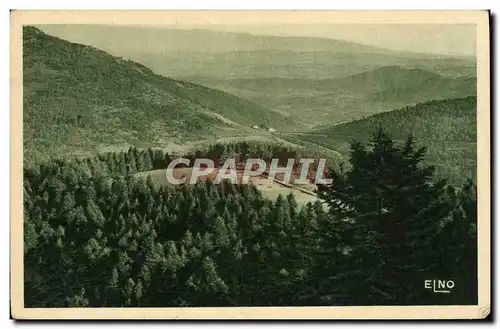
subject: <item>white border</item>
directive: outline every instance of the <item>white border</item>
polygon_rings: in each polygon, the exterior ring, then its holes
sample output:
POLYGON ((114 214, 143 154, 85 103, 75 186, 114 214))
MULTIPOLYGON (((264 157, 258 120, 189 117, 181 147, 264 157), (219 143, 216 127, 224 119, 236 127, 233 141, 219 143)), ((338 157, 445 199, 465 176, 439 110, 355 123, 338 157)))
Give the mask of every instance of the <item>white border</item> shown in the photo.
MULTIPOLYGON (((497 12, 500 2, 496 0, 485 1, 481 0, 469 1, 460 0, 450 1, 423 0, 417 1, 389 1, 385 0, 373 1, 359 1, 353 0, 346 2, 333 3, 329 1, 310 0, 306 2, 293 0, 284 2, 266 0, 266 1, 257 0, 249 2, 244 5, 236 5, 234 1, 211 1, 208 7, 206 1, 193 1, 185 0, 178 4, 171 3, 168 7, 161 8, 162 2, 146 0, 140 2, 141 8, 137 7, 137 1, 119 1, 104 3, 104 1, 88 0, 76 6, 64 1, 45 0, 43 4, 43 9, 400 9, 493 9, 493 13, 497 12)), ((3 108, 1 112, 0 123, 4 129, 0 129, 0 145, 2 154, 9 154, 10 145, 9 124, 9 82, 6 78, 9 74, 9 52, 4 50, 2 71, 4 79, 2 91, 3 108)), ((10 192, 9 183, 10 178, 8 157, 3 157, 0 168, 4 172, 0 198, 1 208, 5 215, 1 222, 3 235, 2 255, 5 263, 10 257, 9 251, 10 247, 8 236, 9 231, 8 224, 10 202, 9 197, 10 192)), ((9 17, 8 8, 25 9, 42 9, 41 3, 37 1, 14 1, 8 0, 1 3, 6 6, 0 15, 3 28, 0 33, 4 45, 9 45, 9 17)), ((6 263, 1 273, 2 279, 2 309, 6 312, 10 308, 9 295, 9 268, 6 263)), ((5 325, 12 326, 13 322, 8 322, 8 315, 4 313, 3 320, 5 325)), ((495 88, 492 94, 497 94, 500 88, 497 84, 491 83, 495 88)), ((82 326, 100 327, 100 323, 89 323, 82 326)), ((495 129, 493 133, 498 146, 497 134, 495 129)), ((494 203, 500 202, 500 197, 496 196, 494 203)), ((498 31, 498 24, 494 21, 495 31, 498 31)), ((498 43, 498 32, 495 36, 495 44, 498 43)), ((495 77, 498 73, 498 65, 495 69, 495 77)), ((498 223, 494 232, 498 234, 498 223)), ((496 239, 492 242, 497 246, 496 239)), ((494 124, 497 124, 498 114, 494 124)), ((129 326, 123 323, 119 326, 129 326)), ((173 322, 168 324, 176 326, 173 322)), ((345 324, 337 323, 343 327, 345 324)), ((446 324, 452 326, 455 324, 446 324)))

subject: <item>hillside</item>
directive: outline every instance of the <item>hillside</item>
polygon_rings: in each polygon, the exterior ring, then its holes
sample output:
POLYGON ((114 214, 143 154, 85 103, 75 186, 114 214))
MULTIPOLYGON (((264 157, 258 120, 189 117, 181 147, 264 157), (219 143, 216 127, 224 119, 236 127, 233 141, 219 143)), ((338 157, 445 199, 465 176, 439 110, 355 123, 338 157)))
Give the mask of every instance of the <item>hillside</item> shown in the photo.
MULTIPOLYGON (((23 27, 23 133, 24 151, 22 186, 22 209, 13 210, 22 227, 22 277, 19 296, 25 308, 87 308, 297 307, 437 305, 477 305, 477 187, 471 183, 455 190, 467 177, 476 178, 476 96, 423 102, 430 98, 475 94, 475 80, 440 74, 435 70, 381 62, 395 57, 394 52, 349 43, 302 38, 272 38, 198 31, 170 32, 160 29, 125 27, 121 29, 74 25, 83 37, 91 37, 117 49, 131 51, 141 59, 151 55, 156 67, 83 41, 58 39, 34 27, 23 27), (449 294, 435 294, 422 287, 422 282, 434 278, 454 281, 449 294), (165 77, 158 71, 198 74, 207 86, 165 77), (389 135, 378 133, 368 149, 349 150, 350 141, 369 142, 373 131, 382 126, 389 135), (214 82, 235 80, 241 85, 214 89, 214 82), (329 55, 341 61, 318 64, 316 54, 326 61, 329 55), (271 167, 291 168, 273 176, 271 167), (449 184, 435 184, 438 177, 449 177, 449 184), (180 157, 190 161, 169 168, 180 157), (169 174, 189 181, 173 183, 169 174), (172 53, 178 62, 161 61, 172 53), (429 147, 425 158, 416 146, 429 147), (436 164, 437 176, 428 169, 428 164, 436 164), (402 144, 410 133, 415 143, 402 144), (340 169, 334 174, 325 168, 340 169), (253 177, 243 180, 245 172, 253 177)), ((396 54, 420 61, 420 55, 396 54)))
POLYGON ((378 68, 342 78, 320 79, 268 78, 244 79, 232 79, 224 81, 229 85, 239 89, 248 90, 256 92, 264 90, 271 90, 278 93, 287 92, 331 92, 337 90, 355 91, 367 94, 383 92, 387 90, 400 90, 417 92, 419 88, 434 89, 436 94, 441 95, 442 93, 459 92, 464 91, 468 92, 472 91, 475 86, 475 79, 471 78, 451 78, 442 76, 432 72, 420 69, 407 69, 397 66, 386 66, 378 68))
MULTIPOLYGON (((475 286, 477 243, 474 238, 477 200, 468 189, 459 193, 456 201, 440 187, 431 186, 431 178, 404 162, 397 148, 388 172, 385 163, 369 155, 374 164, 357 167, 358 172, 370 174, 369 180, 358 176, 351 178, 357 185, 340 184, 342 191, 331 190, 339 197, 332 200, 320 194, 320 200, 300 206, 305 200, 297 195, 276 195, 288 191, 260 185, 263 189, 247 184, 213 183, 208 180, 178 187, 156 184, 166 180, 163 171, 154 171, 144 180, 136 173, 165 165, 166 153, 132 148, 125 152, 104 154, 81 161, 49 161, 42 166, 25 167, 23 184, 24 256, 24 300, 27 308, 79 307, 204 307, 410 305, 477 305, 475 286), (412 277, 413 272, 434 273, 439 278, 453 272, 457 288, 453 293, 437 296, 404 284, 412 277), (402 288, 394 289, 390 300, 381 289, 390 284, 402 288), (388 280, 384 273, 399 271, 391 275, 399 281, 388 280), (346 243, 342 249, 336 247, 340 239, 346 243), (340 207, 350 212, 345 215, 339 211, 340 207), (402 247, 406 252, 398 258, 402 247), (387 239, 374 238, 387 235, 387 239), (405 163, 398 168, 395 163, 405 163)), ((257 155, 271 148, 265 147, 246 151, 257 155)))
POLYGON ((48 35, 33 27, 25 27, 23 31, 24 145, 26 159, 37 159, 51 154, 86 153, 130 145, 164 146, 171 141, 181 144, 184 140, 205 138, 218 129, 239 129, 262 123, 279 128, 294 125, 292 121, 268 109, 224 92, 207 88, 191 83, 174 80, 157 75, 143 65, 116 57, 92 47, 68 42, 48 35))
POLYGON ((309 134, 293 135, 294 138, 315 143, 324 147, 338 151, 347 159, 350 141, 355 140, 366 143, 370 138, 372 132, 381 126, 389 132, 394 139, 404 141, 409 134, 413 134, 414 138, 418 145, 426 146, 428 150, 426 157, 426 161, 436 166, 438 176, 449 178, 451 183, 458 184, 464 182, 466 178, 476 179, 476 97, 461 98, 427 102, 389 112, 377 114, 364 119, 320 129, 309 134))
POLYGON ((97 47, 117 56, 139 62, 159 74, 220 90, 260 105, 289 118, 294 118, 305 126, 312 127, 320 124, 345 122, 408 105, 430 100, 470 96, 475 94, 475 58, 470 58, 401 52, 333 39, 308 37, 281 37, 212 31, 199 29, 187 30, 158 27, 84 25, 41 25, 40 28, 49 33, 67 40, 97 47))
POLYGON ((362 93, 377 100, 386 101, 421 101, 425 98, 452 98, 467 95, 474 95, 476 91, 476 85, 475 78, 448 78, 435 73, 420 69, 406 69, 396 66, 387 66, 370 71, 365 72, 341 79, 336 79, 331 82, 333 86, 341 89, 352 90, 358 90, 362 93))
POLYGON ((252 101, 279 111, 297 116, 306 124, 315 125, 327 122, 339 122, 348 121, 411 104, 432 100, 471 96, 476 95, 476 83, 475 78, 464 77, 458 78, 453 78, 417 68, 409 69, 393 65, 374 69, 346 77, 327 79, 265 78, 219 80, 196 77, 190 79, 204 85, 216 87, 252 101))

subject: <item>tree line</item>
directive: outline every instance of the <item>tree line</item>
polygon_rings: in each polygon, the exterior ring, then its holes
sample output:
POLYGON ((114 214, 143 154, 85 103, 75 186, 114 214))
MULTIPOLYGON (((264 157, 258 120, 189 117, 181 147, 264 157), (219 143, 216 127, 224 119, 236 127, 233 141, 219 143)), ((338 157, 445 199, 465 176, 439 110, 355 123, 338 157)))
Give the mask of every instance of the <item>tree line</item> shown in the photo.
MULTIPOLYGON (((472 304, 477 303, 476 227, 477 207, 475 188, 471 181, 458 190, 433 177, 433 168, 421 162, 426 149, 415 149, 412 136, 402 145, 396 144, 382 130, 378 130, 368 145, 352 142, 349 164, 329 171, 334 183, 328 186, 318 186, 319 201, 299 206, 292 194, 272 200, 264 198, 258 189, 250 185, 214 184, 208 181, 180 187, 158 186, 149 178, 138 178, 135 173, 164 167, 171 155, 158 150, 141 150, 132 148, 125 152, 101 155, 94 158, 50 161, 24 169, 24 247, 25 307, 119 307, 339 305, 472 304), (428 279, 454 280, 455 286, 451 294, 434 294, 423 286, 428 279)), ((262 144, 240 143, 214 146, 191 156, 210 155, 214 157, 264 155, 289 151, 262 144)))

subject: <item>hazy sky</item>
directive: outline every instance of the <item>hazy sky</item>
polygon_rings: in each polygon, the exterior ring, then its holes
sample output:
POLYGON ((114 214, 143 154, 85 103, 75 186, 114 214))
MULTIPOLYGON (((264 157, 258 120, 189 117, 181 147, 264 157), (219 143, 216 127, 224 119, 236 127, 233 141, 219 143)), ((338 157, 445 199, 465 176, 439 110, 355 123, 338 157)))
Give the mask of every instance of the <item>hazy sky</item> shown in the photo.
POLYGON ((193 25, 177 24, 167 26, 174 28, 196 28, 232 32, 241 32, 264 35, 289 36, 309 36, 330 38, 356 42, 368 45, 398 50, 429 53, 474 56, 476 52, 476 25, 442 24, 429 24, 425 25, 407 24, 363 24, 349 25, 345 24, 297 25, 256 25, 193 25))

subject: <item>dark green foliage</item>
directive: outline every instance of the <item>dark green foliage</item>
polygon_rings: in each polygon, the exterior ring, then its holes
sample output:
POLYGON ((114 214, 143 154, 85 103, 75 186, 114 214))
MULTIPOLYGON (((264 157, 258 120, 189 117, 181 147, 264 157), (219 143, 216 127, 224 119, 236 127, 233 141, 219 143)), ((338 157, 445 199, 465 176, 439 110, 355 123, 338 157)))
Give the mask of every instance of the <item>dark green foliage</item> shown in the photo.
MULTIPOLYGON (((287 304, 287 295, 273 296, 273 291, 291 291, 292 282, 277 283, 283 273, 292 273, 293 262, 286 263, 283 248, 291 251, 292 246, 286 244, 285 225, 290 225, 290 209, 297 207, 294 200, 282 198, 275 204, 263 198, 258 190, 247 185, 234 186, 223 184, 202 183, 178 189, 155 186, 151 180, 136 178, 132 173, 166 166, 164 159, 170 156, 158 151, 130 148, 127 152, 103 154, 95 158, 45 163, 25 169, 25 261, 26 305, 31 307, 128 306, 190 306, 287 304), (265 295, 261 295, 255 288, 265 277, 268 282, 265 295), (260 269, 270 258, 280 267, 270 266, 260 269)), ((213 146, 225 154, 227 146, 232 150, 250 149, 247 144, 213 146)), ((257 147, 254 152, 263 154, 273 150, 257 147)), ((308 219, 304 212, 300 222, 306 223, 308 219)))
POLYGON ((461 186, 469 179, 476 180, 476 122, 477 110, 476 97, 468 97, 426 102, 402 108, 398 110, 377 114, 363 119, 319 129, 311 133, 294 136, 301 140, 314 143, 338 152, 348 160, 350 149, 350 143, 354 140, 365 143, 369 141, 371 132, 382 126, 396 142, 404 143, 409 134, 415 136, 415 142, 419 147, 426 146, 427 152, 423 161, 436 167, 436 176, 440 178, 447 178, 452 185, 461 186))
POLYGON ((439 238, 435 243, 434 248, 439 251, 440 255, 439 259, 439 273, 445 278, 453 278, 455 284, 454 293, 449 295, 446 301, 451 304, 459 304, 470 296, 477 298, 477 286, 478 282, 477 273, 478 266, 477 240, 477 192, 473 182, 469 180, 458 193, 455 197, 456 207, 452 214, 439 233, 439 238))
MULTIPOLYGON (((122 307, 318 305, 417 304, 472 304, 476 302, 476 196, 472 183, 459 192, 432 181, 433 169, 420 164, 425 151, 413 147, 411 137, 401 148, 379 130, 370 149, 356 142, 352 146, 350 169, 335 173, 334 185, 321 188, 323 201, 298 207, 293 195, 281 196, 274 202, 264 198, 256 188, 248 185, 214 184, 208 181, 180 187, 158 186, 149 178, 137 177, 136 173, 165 167, 170 156, 159 150, 130 148, 127 152, 102 154, 92 158, 45 162, 24 169, 25 301, 27 307, 122 307), (442 300, 423 289, 423 279, 444 278, 456 279, 457 292, 442 300)), ((261 144, 217 144, 195 155, 209 156, 216 160, 222 157, 293 157, 301 155, 289 149, 261 144)))
MULTIPOLYGON (((450 176, 454 187, 475 176, 475 97, 432 102, 317 131, 316 135, 293 136, 309 142, 304 153, 278 144, 248 143, 219 143, 183 156, 190 159, 209 157, 219 164, 229 158, 288 159, 311 155, 312 145, 322 145, 342 156, 349 156, 350 163, 332 172, 334 184, 318 188, 322 200, 299 207, 292 194, 273 201, 264 198, 255 186, 205 183, 180 187, 158 186, 148 172, 165 168, 174 156, 157 148, 141 149, 133 147, 121 152, 99 153, 101 145, 119 145, 131 141, 162 147, 169 140, 201 139, 221 126, 256 125, 263 127, 291 127, 294 123, 275 112, 223 92, 158 76, 143 65, 112 56, 100 50, 54 38, 31 26, 23 29, 24 143, 24 242, 25 306, 32 307, 138 307, 328 305, 473 304, 477 303, 477 199, 474 183, 468 180, 462 189, 454 189, 439 177, 450 176), (424 279, 453 279, 456 286, 452 293, 441 296, 424 289, 424 279), (64 155, 77 151, 97 156, 70 158, 64 155), (382 125, 392 136, 379 129, 370 141, 369 133, 382 125), (425 166, 426 161, 436 165, 437 176, 433 167, 425 166), (417 147, 408 133, 418 137, 417 147)), ((423 85, 431 95, 450 80, 419 70, 408 71, 390 67, 343 79, 342 84, 366 89, 370 101, 397 98, 420 100, 414 92, 423 85), (421 77, 404 84, 410 75, 421 77)), ((467 96, 474 80, 462 79, 452 89, 467 96)), ((330 97, 317 99, 331 110, 330 97)), ((308 108, 314 100, 307 98, 308 108)))
POLYGON ((448 299, 430 298, 429 292, 422 288, 426 279, 455 279, 460 282, 463 290, 452 299, 456 304, 475 303, 474 288, 467 289, 476 285, 474 228, 476 220, 475 193, 469 184, 458 198, 454 189, 446 185, 445 180, 433 181, 434 168, 422 164, 425 148, 415 148, 412 136, 408 137, 404 145, 398 147, 381 128, 373 135, 369 149, 357 142, 351 143, 350 169, 333 172, 334 183, 330 186, 319 186, 319 194, 329 204, 330 214, 326 225, 321 232, 326 258, 338 260, 320 269, 319 274, 335 273, 331 279, 325 281, 321 291, 327 292, 323 298, 330 300, 335 297, 344 304, 389 305, 442 303, 448 299), (466 266, 460 267, 465 260, 466 266))

